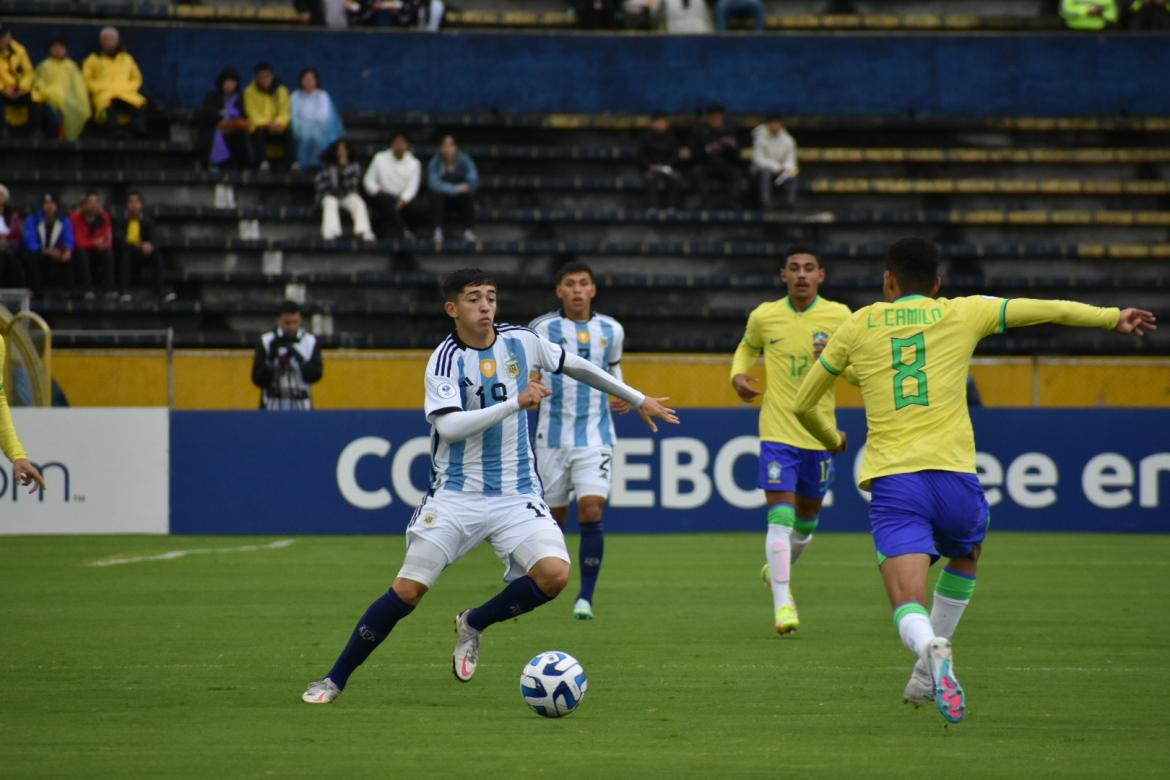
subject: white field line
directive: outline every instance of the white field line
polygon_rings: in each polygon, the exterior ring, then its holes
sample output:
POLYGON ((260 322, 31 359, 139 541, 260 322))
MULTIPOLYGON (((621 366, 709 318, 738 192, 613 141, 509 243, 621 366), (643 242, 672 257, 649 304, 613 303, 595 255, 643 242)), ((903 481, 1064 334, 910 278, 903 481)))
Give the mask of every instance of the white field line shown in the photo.
POLYGON ((137 563, 178 559, 191 555, 222 554, 282 549, 291 546, 297 540, 291 539, 284 539, 261 545, 245 545, 236 547, 216 548, 200 548, 170 551, 153 555, 116 558, 108 558, 92 562, 88 566, 104 567, 137 563))

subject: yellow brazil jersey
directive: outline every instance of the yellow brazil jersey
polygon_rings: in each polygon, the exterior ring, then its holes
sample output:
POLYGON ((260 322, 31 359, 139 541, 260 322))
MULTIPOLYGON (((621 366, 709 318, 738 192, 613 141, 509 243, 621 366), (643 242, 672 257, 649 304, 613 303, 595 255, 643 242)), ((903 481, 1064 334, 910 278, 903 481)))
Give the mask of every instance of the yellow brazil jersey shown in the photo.
POLYGON ((27 455, 15 429, 5 393, 5 387, 3 378, 6 361, 6 347, 3 337, 0 337, 0 450, 12 461, 27 459, 27 455))
MULTIPOLYGON (((760 353, 765 357, 766 384, 759 424, 761 441, 778 442, 805 449, 824 450, 825 446, 796 421, 792 409, 800 384, 834 332, 850 316, 850 310, 843 304, 818 297, 802 312, 796 312, 788 297, 775 301, 763 303, 750 313, 743 340, 735 354, 731 375, 748 373, 760 353)), ((820 400, 820 406, 827 415, 834 416, 835 401, 831 393, 820 400)))
POLYGON ((794 404, 800 419, 823 443, 839 441, 834 425, 820 414, 816 395, 826 391, 833 377, 850 367, 857 375, 866 409, 868 433, 859 483, 866 490, 875 477, 928 470, 941 470, 975 474, 974 436, 966 404, 966 384, 971 356, 980 339, 1010 327, 1052 322, 1070 325, 1115 327, 1119 316, 1118 309, 1102 309, 1073 302, 975 296, 941 300, 915 295, 868 306, 853 314, 831 339, 794 404))

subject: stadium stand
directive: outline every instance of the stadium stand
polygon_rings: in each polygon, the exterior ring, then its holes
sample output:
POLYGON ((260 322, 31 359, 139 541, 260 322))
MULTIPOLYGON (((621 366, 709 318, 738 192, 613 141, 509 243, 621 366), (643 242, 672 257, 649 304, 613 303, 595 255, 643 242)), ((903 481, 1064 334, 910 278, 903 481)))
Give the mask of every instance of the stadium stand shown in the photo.
MULTIPOLYGON (((638 323, 638 350, 726 351, 735 348, 746 312, 771 288, 777 255, 797 240, 820 246, 831 271, 827 292, 854 307, 872 300, 884 244, 911 231, 940 241, 949 260, 948 293, 1086 295, 1103 304, 1125 303, 1163 310, 1170 294, 1164 262, 1170 258, 1170 118, 1155 116, 1068 117, 897 115, 791 116, 785 124, 800 142, 800 197, 795 211, 696 210, 694 199, 677 212, 649 211, 636 160, 636 135, 650 120, 646 114, 346 111, 345 122, 354 153, 363 164, 399 130, 410 134, 424 163, 443 134, 451 131, 479 166, 482 183, 476 242, 320 240, 310 172, 221 172, 197 163, 192 110, 162 106, 153 113, 151 140, 91 138, 67 142, 14 135, 0 138, 0 153, 10 160, 2 177, 23 212, 47 189, 71 205, 86 189, 99 188, 109 204, 120 204, 129 190, 142 191, 159 226, 178 301, 160 303, 144 284, 128 302, 70 300, 50 291, 34 303, 58 329, 175 327, 178 346, 247 346, 268 323, 272 307, 285 296, 304 297, 325 344, 358 347, 430 346, 448 327, 432 305, 435 280, 443 271, 474 261, 509 279, 503 317, 523 322, 543 309, 551 271, 570 256, 590 261, 602 275, 605 311, 638 323), (644 299, 648 286, 657 292, 653 304, 644 299)), ((102 3, 83 11, 106 18, 220 19, 224 22, 287 20, 288 3, 102 3)), ((1160 354, 1170 351, 1170 332, 1135 343, 1106 342, 1093 332, 1037 330, 987 343, 988 350, 1081 354, 1128 349, 1160 354)), ((1025 29, 1045 20, 1038 3, 955 3, 1003 12, 1025 29)), ((77 15, 79 4, 0 2, 0 12, 77 15)), ((487 20, 492 12, 468 2, 452 21, 487 20)), ((742 144, 761 116, 733 116, 742 144)), ((907 13, 881 16, 890 24, 916 18, 911 2, 896 4, 907 13)), ((848 19, 812 14, 819 26, 851 27, 848 19)), ((681 143, 695 117, 675 116, 673 126, 681 143)), ((530 11, 547 21, 564 10, 555 2, 530 11)), ((810 11, 816 4, 785 3, 787 12, 810 11)), ((511 16, 507 24, 525 27, 528 16, 511 16)), ((948 16, 931 30, 960 24, 948 16)), ((772 27, 797 27, 790 15, 772 27)))

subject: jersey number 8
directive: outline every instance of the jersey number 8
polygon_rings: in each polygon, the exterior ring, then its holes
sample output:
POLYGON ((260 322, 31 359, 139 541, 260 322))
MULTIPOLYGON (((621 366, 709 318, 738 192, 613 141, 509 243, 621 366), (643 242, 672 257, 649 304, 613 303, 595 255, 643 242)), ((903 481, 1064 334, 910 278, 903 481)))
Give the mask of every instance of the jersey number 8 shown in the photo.
POLYGON ((927 376, 925 372, 926 355, 925 334, 921 332, 909 338, 892 338, 892 367, 895 372, 893 379, 893 390, 896 411, 912 405, 929 406, 927 376), (907 350, 913 350, 911 359, 907 360, 907 350), (912 381, 913 385, 909 389, 906 384, 912 381))

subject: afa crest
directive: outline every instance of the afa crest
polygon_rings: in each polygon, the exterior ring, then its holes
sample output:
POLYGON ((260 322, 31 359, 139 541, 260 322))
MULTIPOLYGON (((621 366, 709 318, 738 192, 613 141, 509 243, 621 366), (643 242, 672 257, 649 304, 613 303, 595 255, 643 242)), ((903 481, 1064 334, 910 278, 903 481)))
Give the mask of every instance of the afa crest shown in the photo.
POLYGON ((519 379, 521 372, 521 368, 519 362, 513 358, 509 358, 504 365, 508 376, 512 379, 519 379))

